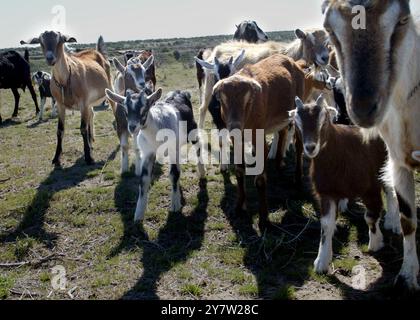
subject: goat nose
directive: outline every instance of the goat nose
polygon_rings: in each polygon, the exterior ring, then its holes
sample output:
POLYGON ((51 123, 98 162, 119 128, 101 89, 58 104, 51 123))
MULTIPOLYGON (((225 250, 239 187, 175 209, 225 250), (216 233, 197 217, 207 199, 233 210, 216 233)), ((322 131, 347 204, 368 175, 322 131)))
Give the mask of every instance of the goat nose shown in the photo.
POLYGON ((350 99, 352 100, 349 106, 350 115, 356 124, 360 126, 365 128, 369 128, 375 125, 377 120, 379 109, 379 102, 375 100, 367 99, 350 99))
POLYGON ((48 63, 53 63, 55 59, 55 58, 54 54, 51 52, 47 52, 46 55, 46 59, 48 63))
POLYGON ((136 131, 137 127, 136 125, 130 125, 129 127, 129 131, 132 133, 134 133, 136 131))
POLYGON ((305 149, 306 149, 308 155, 313 155, 316 149, 317 145, 314 143, 309 143, 305 145, 305 149))

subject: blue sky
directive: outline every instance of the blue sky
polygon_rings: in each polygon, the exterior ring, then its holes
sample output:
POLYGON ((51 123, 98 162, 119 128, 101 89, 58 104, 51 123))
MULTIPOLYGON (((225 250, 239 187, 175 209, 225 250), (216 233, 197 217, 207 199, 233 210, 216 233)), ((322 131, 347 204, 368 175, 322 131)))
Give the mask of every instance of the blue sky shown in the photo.
MULTIPOLYGON (((234 33, 234 24, 244 19, 252 19, 258 21, 261 27, 267 31, 288 30, 296 28, 318 27, 322 26, 322 17, 320 8, 322 0, 217 0, 206 1, 194 0, 126 0, 116 1, 90 0, 56 0, 30 1, 26 0, 14 1, 8 1, 2 2, 0 16, 0 47, 12 47, 17 46, 20 40, 34 36, 47 29, 51 29, 51 23, 53 19, 52 8, 57 5, 63 5, 66 9, 66 32, 76 37, 80 43, 95 42, 100 34, 104 35, 106 41, 131 40, 157 38, 185 37, 234 33)), ((420 0, 411 0, 413 12, 420 13, 420 0)))

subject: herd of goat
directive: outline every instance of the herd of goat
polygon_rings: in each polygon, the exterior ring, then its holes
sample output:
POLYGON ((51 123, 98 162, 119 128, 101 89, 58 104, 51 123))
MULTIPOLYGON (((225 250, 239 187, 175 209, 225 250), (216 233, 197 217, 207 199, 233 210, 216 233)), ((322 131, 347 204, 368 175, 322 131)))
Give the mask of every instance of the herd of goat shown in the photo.
MULTIPOLYGON (((47 63, 52 67, 52 74, 37 72, 31 77, 27 50, 24 58, 12 50, 0 55, 0 88, 12 90, 17 101, 13 116, 17 116, 19 100, 18 88, 29 89, 42 120, 46 98, 51 98, 58 118, 57 148, 53 164, 60 165, 66 110, 80 110, 85 159, 88 165, 94 163, 91 150, 94 139, 93 106, 107 98, 114 114, 122 152, 121 173, 129 171, 129 138, 134 137, 136 175, 140 176, 140 193, 135 216, 135 221, 142 221, 145 216, 157 149, 156 135, 159 129, 170 129, 177 133, 181 121, 186 122, 189 133, 197 129, 204 129, 206 115, 209 110, 218 129, 237 130, 251 130, 255 137, 257 130, 263 129, 266 135, 275 135, 270 150, 265 139, 264 160, 276 159, 280 167, 290 146, 294 144, 296 152, 296 185, 301 188, 303 154, 311 161, 311 180, 321 208, 321 241, 314 269, 320 273, 328 272, 333 256, 332 239, 335 231, 337 212, 346 210, 348 200, 361 199, 367 208, 365 218, 369 228, 369 251, 375 252, 385 247, 380 222, 384 210, 382 191, 386 195, 387 209, 384 227, 404 236, 404 262, 396 283, 417 290, 419 266, 416 247, 417 218, 414 189, 414 172, 420 165, 420 145, 415 120, 419 115, 414 107, 418 101, 418 68, 420 56, 420 38, 407 1, 382 1, 372 0, 360 1, 368 7, 369 32, 352 30, 349 12, 351 1, 339 0, 325 0, 323 6, 325 17, 325 30, 296 31, 296 40, 289 44, 270 41, 255 21, 245 21, 238 26, 233 40, 199 52, 196 61, 201 106, 198 124, 195 120, 190 93, 183 91, 175 91, 162 98, 162 89, 156 89, 155 59, 151 51, 125 51, 123 64, 117 58, 109 61, 102 36, 98 41, 97 48, 69 53, 65 45, 77 40, 57 32, 46 32, 22 44, 40 44, 47 63), (32 80, 38 84, 41 97, 41 111, 37 103, 32 80), (394 34, 382 25, 385 18, 395 26, 394 34), (111 75, 111 64, 119 71, 113 82, 111 75), (373 36, 383 40, 387 45, 378 45, 373 36)), ((262 231, 269 227, 267 196, 267 174, 266 170, 255 178, 259 201, 260 227, 262 231)), ((183 206, 180 182, 181 167, 178 156, 171 160, 170 177, 172 184, 172 211, 179 212, 183 206)), ((245 164, 235 164, 238 187, 237 214, 246 211, 245 164)), ((201 147, 200 135, 177 142, 180 146, 190 143, 195 147, 199 158, 201 147)), ((198 171, 199 179, 206 179, 205 165, 199 160, 198 171)), ((229 134, 221 137, 221 144, 230 139, 229 134)), ((220 170, 225 171, 229 168, 223 163, 220 170)), ((242 141, 230 141, 243 147, 242 141)))

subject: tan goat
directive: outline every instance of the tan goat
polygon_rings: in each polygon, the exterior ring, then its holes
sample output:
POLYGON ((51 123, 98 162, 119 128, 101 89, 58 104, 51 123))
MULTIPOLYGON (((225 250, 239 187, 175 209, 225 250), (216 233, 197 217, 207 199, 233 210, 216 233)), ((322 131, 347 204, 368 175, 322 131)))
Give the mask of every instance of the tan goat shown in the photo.
MULTIPOLYGON (((102 37, 99 38, 96 50, 92 49, 85 50, 77 53, 68 54, 64 49, 65 43, 72 43, 77 42, 75 38, 66 36, 58 32, 50 31, 46 31, 38 37, 32 39, 27 42, 21 40, 21 44, 40 44, 48 65, 53 67, 52 72, 51 91, 57 103, 58 116, 57 145, 56 153, 52 163, 59 166, 62 152, 62 144, 65 128, 65 121, 66 109, 81 111, 81 125, 80 129, 83 137, 85 158, 87 164, 92 165, 94 161, 91 155, 91 150, 94 139, 93 106, 100 103, 106 99, 105 89, 112 89, 111 79, 110 64, 106 55, 104 42, 102 37)), ((116 110, 114 102, 110 101, 114 114, 116 110)))
MULTIPOLYGON (((304 91, 304 72, 290 57, 279 54, 270 57, 254 65, 247 66, 235 75, 217 83, 214 89, 214 94, 220 102, 221 106, 222 118, 230 132, 239 129, 242 133, 246 130, 252 130, 253 136, 252 145, 256 148, 256 138, 257 130, 264 130, 266 134, 277 133, 290 125, 288 113, 294 106, 295 96, 303 97, 304 91)), ((268 211, 266 195, 266 176, 264 163, 264 172, 256 178, 255 183, 258 190, 260 206, 260 229, 266 228, 268 223, 268 211)), ((239 195, 237 207, 237 212, 244 211, 246 198, 245 191, 245 164, 243 160, 241 164, 237 164, 236 171, 239 195)), ((264 161, 267 161, 268 150, 265 137, 264 140, 264 161)), ((234 141, 235 146, 239 141, 234 141)))

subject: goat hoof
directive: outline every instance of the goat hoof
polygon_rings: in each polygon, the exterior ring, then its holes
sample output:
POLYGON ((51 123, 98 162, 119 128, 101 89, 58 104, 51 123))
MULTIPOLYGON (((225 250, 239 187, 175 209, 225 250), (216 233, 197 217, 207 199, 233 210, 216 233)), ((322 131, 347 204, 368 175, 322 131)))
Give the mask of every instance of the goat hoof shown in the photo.
POLYGON ((221 165, 220 170, 221 174, 225 174, 229 172, 229 165, 221 165))
POLYGON ((61 166, 61 162, 60 159, 56 158, 52 161, 52 164, 56 166, 56 167, 60 167, 61 166))
POLYGON ((203 178, 201 180, 200 178, 199 185, 200 189, 202 190, 207 188, 207 179, 203 178))
POLYGON ((247 209, 246 204, 244 204, 238 203, 236 206, 235 210, 235 214, 238 216, 241 216, 247 213, 247 209))
POLYGON ((95 163, 94 159, 89 157, 90 158, 86 158, 85 160, 87 165, 90 166, 94 165, 95 163))
POLYGON ((401 293, 408 293, 408 294, 412 293, 419 292, 420 288, 417 282, 417 279, 414 279, 414 281, 411 281, 401 274, 396 278, 394 285, 395 290, 401 293))

